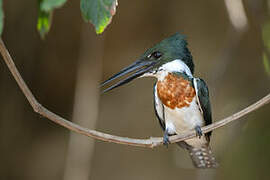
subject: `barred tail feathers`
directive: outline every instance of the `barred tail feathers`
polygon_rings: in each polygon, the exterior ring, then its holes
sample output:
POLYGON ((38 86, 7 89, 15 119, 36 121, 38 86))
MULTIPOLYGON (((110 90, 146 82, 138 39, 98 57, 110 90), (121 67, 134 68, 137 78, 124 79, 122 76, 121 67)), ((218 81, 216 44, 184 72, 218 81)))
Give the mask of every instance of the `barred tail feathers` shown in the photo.
POLYGON ((189 153, 195 167, 200 168, 216 168, 218 165, 212 152, 210 146, 203 146, 205 147, 197 148, 191 148, 189 149, 189 153))
POLYGON ((218 164, 213 154, 209 145, 208 144, 198 148, 196 147, 192 147, 186 143, 184 142, 179 142, 178 145, 183 148, 188 150, 190 156, 194 166, 197 168, 217 168, 218 166, 218 164))

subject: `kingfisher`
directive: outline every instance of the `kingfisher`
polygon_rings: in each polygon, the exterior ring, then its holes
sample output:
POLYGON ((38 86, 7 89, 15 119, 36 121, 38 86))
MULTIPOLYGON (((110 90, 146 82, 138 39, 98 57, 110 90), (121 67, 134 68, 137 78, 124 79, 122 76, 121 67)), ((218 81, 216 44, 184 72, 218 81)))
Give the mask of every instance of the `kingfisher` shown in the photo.
POLYGON ((160 42, 147 50, 133 63, 112 76, 108 79, 101 83, 101 87, 103 87, 112 81, 126 75, 127 77, 121 80, 104 90, 103 93, 107 92, 113 89, 123 85, 137 78, 148 77, 152 77, 157 78, 153 88, 154 104, 154 110, 160 125, 164 132, 163 138, 163 142, 167 147, 170 142, 168 137, 170 136, 186 132, 192 130, 196 131, 196 137, 176 143, 181 147, 187 150, 195 167, 198 168, 216 168, 218 165, 212 152, 210 146, 210 142, 211 132, 203 134, 201 128, 212 123, 212 119, 211 110, 208 87, 204 80, 200 78, 194 77, 194 65, 192 56, 187 46, 187 42, 184 36, 179 33, 176 33, 160 42))

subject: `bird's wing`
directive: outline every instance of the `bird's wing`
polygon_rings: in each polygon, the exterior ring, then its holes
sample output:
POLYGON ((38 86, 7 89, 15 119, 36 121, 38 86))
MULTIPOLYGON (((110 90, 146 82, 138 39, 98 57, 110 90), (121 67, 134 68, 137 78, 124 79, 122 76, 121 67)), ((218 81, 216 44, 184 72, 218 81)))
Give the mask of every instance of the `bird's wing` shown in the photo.
MULTIPOLYGON (((210 102, 209 93, 207 85, 204 81, 203 79, 198 78, 194 78, 193 83, 196 90, 196 94, 199 105, 204 117, 205 125, 208 125, 212 123, 211 107, 210 102)), ((211 133, 210 131, 208 134, 207 132, 208 137, 210 137, 211 133)))
POLYGON ((162 103, 159 99, 157 95, 156 86, 156 82, 154 85, 154 89, 153 87, 154 91, 153 93, 154 97, 154 107, 155 113, 159 121, 160 125, 165 132, 165 128, 164 113, 164 107, 162 103))

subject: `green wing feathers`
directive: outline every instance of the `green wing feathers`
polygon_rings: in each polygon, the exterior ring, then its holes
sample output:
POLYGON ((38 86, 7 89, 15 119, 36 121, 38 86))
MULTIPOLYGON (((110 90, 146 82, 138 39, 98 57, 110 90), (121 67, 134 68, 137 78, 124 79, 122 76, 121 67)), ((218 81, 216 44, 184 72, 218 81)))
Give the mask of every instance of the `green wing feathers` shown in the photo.
MULTIPOLYGON (((203 112, 203 116, 205 121, 205 125, 208 125, 212 123, 212 118, 211 109, 209 93, 207 85, 203 79, 197 78, 196 77, 197 89, 197 95, 200 102, 201 108, 203 112)), ((205 134, 210 137, 211 133, 210 131, 209 133, 205 134)))

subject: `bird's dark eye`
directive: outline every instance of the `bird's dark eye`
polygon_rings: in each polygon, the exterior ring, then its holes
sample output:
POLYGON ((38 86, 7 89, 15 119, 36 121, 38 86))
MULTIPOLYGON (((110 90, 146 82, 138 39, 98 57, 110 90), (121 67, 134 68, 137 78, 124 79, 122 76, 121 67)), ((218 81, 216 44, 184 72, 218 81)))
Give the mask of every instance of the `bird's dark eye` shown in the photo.
POLYGON ((162 55, 162 53, 158 51, 153 52, 150 56, 150 59, 152 57, 156 59, 160 58, 162 55))

